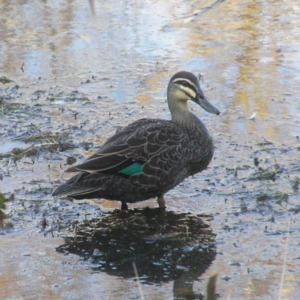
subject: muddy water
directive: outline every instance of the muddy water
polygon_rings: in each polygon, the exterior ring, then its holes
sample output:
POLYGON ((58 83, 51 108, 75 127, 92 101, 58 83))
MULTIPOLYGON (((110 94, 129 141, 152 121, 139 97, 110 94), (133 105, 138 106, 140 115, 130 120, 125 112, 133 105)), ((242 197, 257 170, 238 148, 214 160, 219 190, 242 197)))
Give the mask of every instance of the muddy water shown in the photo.
MULTIPOLYGON (((6 226, 1 230, 0 275, 0 299, 139 299, 142 293, 145 299, 171 299, 177 295, 178 287, 183 288, 182 297, 200 298, 205 295, 207 279, 213 274, 218 273, 217 290, 220 299, 296 299, 300 298, 299 205, 299 169, 300 103, 298 98, 300 74, 300 7, 298 1, 225 1, 209 9, 210 1, 121 1, 116 5, 110 2, 57 1, 53 2, 28 1, 18 4, 0 0, 1 75, 14 82, 0 83, 0 154, 0 192, 8 198, 14 193, 14 200, 6 203, 6 226), (207 261, 193 270, 189 263, 176 265, 177 278, 170 277, 172 262, 167 259, 169 251, 151 263, 162 276, 161 280, 150 280, 154 274, 143 272, 144 261, 138 259, 137 270, 141 273, 140 287, 132 275, 126 276, 113 264, 108 268, 102 260, 104 251, 95 245, 97 231, 91 224, 101 227, 120 203, 107 201, 73 202, 51 199, 51 190, 67 177, 63 173, 69 156, 81 161, 120 127, 142 117, 169 118, 165 100, 167 83, 171 75, 184 68, 202 76, 201 83, 206 96, 221 110, 221 116, 210 116, 191 104, 192 109, 207 125, 215 140, 216 147, 215 158, 207 170, 185 182, 167 194, 167 214, 205 214, 204 221, 212 227, 210 244, 196 249, 199 254, 202 250, 207 261), (73 241, 73 237, 84 238, 77 230, 87 222, 90 229, 87 241, 92 243, 92 254, 73 241)), ((159 245, 169 238, 179 243, 172 249, 181 249, 186 257, 194 253, 186 249, 182 239, 176 239, 173 232, 161 232, 163 238, 156 243, 157 232, 149 236, 137 235, 132 244, 140 240, 159 245)), ((155 199, 131 205, 130 209, 156 206, 155 199)), ((111 246, 122 253, 121 243, 116 237, 111 246)), ((125 246, 139 256, 137 245, 125 246)), ((137 211, 140 220, 146 220, 143 212, 137 211)), ((195 244, 202 244, 195 238, 195 244)))

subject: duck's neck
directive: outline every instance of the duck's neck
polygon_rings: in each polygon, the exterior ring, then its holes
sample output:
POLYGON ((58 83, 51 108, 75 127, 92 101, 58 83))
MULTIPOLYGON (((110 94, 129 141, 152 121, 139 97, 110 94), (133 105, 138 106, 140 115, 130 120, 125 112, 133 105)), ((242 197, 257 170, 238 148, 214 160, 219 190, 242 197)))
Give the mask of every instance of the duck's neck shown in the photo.
POLYGON ((188 110, 187 101, 185 100, 176 100, 176 101, 173 99, 178 99, 179 97, 176 90, 172 89, 169 86, 167 96, 169 109, 171 113, 172 119, 173 122, 180 123, 185 120, 185 117, 187 117, 189 112, 188 110))
POLYGON ((171 111, 172 122, 179 124, 181 125, 179 126, 190 127, 199 126, 199 124, 203 125, 203 124, 194 114, 190 112, 188 108, 187 101, 185 100, 181 100, 177 101, 173 100, 176 95, 172 95, 172 91, 169 91, 168 96, 168 102, 170 113, 171 111))
POLYGON ((176 100, 176 101, 171 97, 176 97, 174 98, 178 99, 177 95, 172 95, 172 91, 168 91, 168 103, 172 118, 172 122, 178 124, 181 128, 185 130, 191 135, 196 134, 194 135, 199 136, 199 131, 200 131, 205 135, 209 137, 210 136, 208 131, 206 127, 199 118, 188 110, 188 108, 187 101, 185 100, 180 101, 176 100))
POLYGON ((172 121, 176 123, 184 123, 188 121, 191 117, 191 114, 188 109, 187 106, 186 102, 184 103, 179 103, 169 102, 169 108, 171 113, 172 121))

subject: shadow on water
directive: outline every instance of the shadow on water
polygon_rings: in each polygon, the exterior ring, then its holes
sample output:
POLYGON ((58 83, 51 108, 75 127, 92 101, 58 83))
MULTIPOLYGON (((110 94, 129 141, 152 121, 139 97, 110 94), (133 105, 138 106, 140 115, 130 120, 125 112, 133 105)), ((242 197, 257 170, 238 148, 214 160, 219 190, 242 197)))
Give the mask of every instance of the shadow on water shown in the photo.
POLYGON ((202 215, 193 215, 186 213, 177 214, 148 208, 141 210, 115 211, 101 219, 86 220, 77 226, 75 235, 66 237, 65 244, 58 247, 57 251, 66 254, 72 253, 80 256, 82 261, 86 262, 94 272, 105 272, 110 275, 126 278, 137 278, 132 263, 136 265, 139 279, 142 283, 151 284, 158 284, 174 280, 173 292, 175 297, 180 296, 202 299, 202 295, 196 295, 193 291, 193 282, 199 278, 214 260, 216 255, 215 236, 210 228, 203 220, 209 217, 202 215))

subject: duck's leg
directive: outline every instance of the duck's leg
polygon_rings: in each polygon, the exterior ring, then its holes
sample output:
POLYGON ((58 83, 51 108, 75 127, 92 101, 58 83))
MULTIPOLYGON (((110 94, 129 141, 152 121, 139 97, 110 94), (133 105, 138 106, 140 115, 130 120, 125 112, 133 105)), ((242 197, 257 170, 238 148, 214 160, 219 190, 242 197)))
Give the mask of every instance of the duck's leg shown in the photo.
POLYGON ((122 201, 121 210, 128 210, 128 206, 126 202, 124 201, 122 201))
POLYGON ((158 203, 160 208, 165 208, 165 204, 164 195, 162 194, 160 195, 158 195, 157 200, 158 203))

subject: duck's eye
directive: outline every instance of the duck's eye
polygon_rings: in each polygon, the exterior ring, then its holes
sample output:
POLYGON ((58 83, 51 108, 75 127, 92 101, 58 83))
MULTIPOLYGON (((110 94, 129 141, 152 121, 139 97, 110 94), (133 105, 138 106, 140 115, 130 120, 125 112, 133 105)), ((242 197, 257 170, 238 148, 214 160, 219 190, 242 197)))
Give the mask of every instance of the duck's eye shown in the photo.
POLYGON ((182 81, 181 84, 182 85, 186 87, 189 87, 191 85, 186 81, 182 81))

